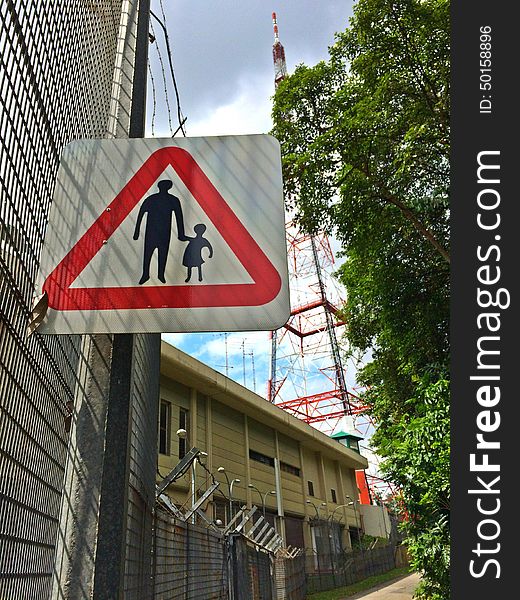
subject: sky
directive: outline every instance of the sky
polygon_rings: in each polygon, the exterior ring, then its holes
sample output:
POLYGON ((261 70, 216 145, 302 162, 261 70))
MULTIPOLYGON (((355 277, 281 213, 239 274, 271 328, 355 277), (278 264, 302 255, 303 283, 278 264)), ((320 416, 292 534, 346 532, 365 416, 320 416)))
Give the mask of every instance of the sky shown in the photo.
MULTIPOLYGON (((277 13, 280 40, 284 46, 289 74, 300 62, 310 66, 328 58, 328 47, 334 43, 334 34, 345 29, 352 12, 352 1, 280 0, 188 0, 152 0, 152 12, 166 23, 177 89, 187 136, 201 136, 267 133, 272 127, 270 115, 274 90, 274 77, 272 55, 273 34, 272 11, 277 13)), ((263 396, 266 392, 270 358, 269 332, 239 332, 235 333, 181 334, 164 334, 162 338, 263 396)), ((150 45, 150 68, 147 119, 147 136, 170 137, 179 125, 175 90, 170 76, 168 57, 161 28, 152 17, 153 34, 157 40, 150 45)), ((350 379, 349 386, 356 385, 352 369, 347 369, 350 379)))
MULTIPOLYGON (((288 69, 291 73, 297 64, 304 63, 310 66, 327 57, 327 49, 334 41, 334 34, 345 29, 352 12, 352 2, 348 0, 289 0, 285 1, 273 0, 152 0, 152 12, 160 18, 165 13, 177 84, 188 136, 254 133, 266 133, 270 128, 271 97, 274 91, 272 54, 273 30, 271 15, 274 10, 277 14, 280 39, 285 48, 288 69)), ((168 134, 167 124, 164 120, 164 102, 161 119, 157 119, 156 133, 168 134)), ((160 44, 162 36, 161 29, 152 17, 152 27, 160 44)), ((157 92, 163 86, 160 68, 155 76, 157 92)), ((173 92, 170 99, 172 112, 177 128, 175 98, 173 92)), ((153 43, 150 49, 151 60, 158 61, 153 43)), ((163 51, 163 63, 167 70, 167 57, 163 51)))

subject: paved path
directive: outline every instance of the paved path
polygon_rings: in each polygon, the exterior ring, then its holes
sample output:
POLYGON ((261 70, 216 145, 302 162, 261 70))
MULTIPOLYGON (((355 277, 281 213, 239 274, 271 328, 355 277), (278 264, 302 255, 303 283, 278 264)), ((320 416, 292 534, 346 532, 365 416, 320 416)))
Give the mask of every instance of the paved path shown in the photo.
POLYGON ((357 594, 348 598, 348 600, 355 600, 359 599, 368 600, 411 600, 412 596, 420 581, 420 574, 414 573, 393 582, 381 585, 377 589, 357 594))

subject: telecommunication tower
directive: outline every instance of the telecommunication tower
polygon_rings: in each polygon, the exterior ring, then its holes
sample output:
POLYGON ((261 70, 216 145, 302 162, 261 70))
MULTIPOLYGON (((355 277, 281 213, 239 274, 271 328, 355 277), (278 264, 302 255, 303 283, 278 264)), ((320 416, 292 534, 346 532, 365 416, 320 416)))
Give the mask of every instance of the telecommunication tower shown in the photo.
POLYGON ((276 15, 273 11, 272 16, 274 35, 273 54, 273 58, 275 74, 275 87, 287 76, 287 71, 284 48, 279 39, 279 35, 276 15))
MULTIPOLYGON (((346 324, 342 321, 337 307, 343 303, 344 292, 332 274, 335 261, 329 238, 323 232, 311 235, 300 232, 293 219, 289 217, 286 227, 291 300, 291 313, 287 325, 271 333, 271 357, 267 396, 269 401, 329 435, 333 434, 347 419, 364 438, 374 430, 371 420, 364 412, 363 402, 355 392, 353 379, 349 390, 347 372, 343 364, 337 340, 346 324)), ((274 36, 273 55, 276 88, 288 75, 284 48, 280 41, 276 13, 272 12, 274 36)), ((361 503, 371 503, 369 487, 373 493, 380 484, 377 478, 359 470, 357 477, 361 503)))
MULTIPOLYGON (((331 433, 340 418, 346 415, 354 415, 360 412, 359 398, 347 389, 346 379, 335 331, 346 324, 338 317, 337 305, 341 302, 341 291, 337 283, 332 280, 331 271, 334 265, 334 257, 328 237, 321 233, 313 235, 302 234, 291 219, 286 225, 292 309, 289 321, 282 329, 272 332, 270 379, 268 383, 268 399, 307 422, 313 424, 326 433, 331 433)), ((273 57, 276 87, 288 76, 284 48, 280 41, 276 13, 272 12, 274 34, 273 57)))

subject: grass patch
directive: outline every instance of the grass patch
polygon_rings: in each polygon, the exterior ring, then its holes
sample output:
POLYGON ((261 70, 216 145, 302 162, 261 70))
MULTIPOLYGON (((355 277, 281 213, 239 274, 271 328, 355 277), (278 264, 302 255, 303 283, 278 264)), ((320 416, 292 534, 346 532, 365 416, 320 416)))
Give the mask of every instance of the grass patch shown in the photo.
POLYGON ((382 583, 386 582, 411 573, 409 567, 401 567, 392 570, 380 575, 370 577, 355 584, 327 591, 314 593, 306 596, 306 600, 337 600, 355 595, 357 593, 377 586, 382 583))

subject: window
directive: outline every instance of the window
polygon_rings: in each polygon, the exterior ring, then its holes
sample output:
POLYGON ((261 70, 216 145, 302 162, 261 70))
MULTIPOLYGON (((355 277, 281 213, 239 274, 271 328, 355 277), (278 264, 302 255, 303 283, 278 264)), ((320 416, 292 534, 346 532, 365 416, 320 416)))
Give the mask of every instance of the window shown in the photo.
POLYGON ((287 547, 291 546, 297 548, 304 548, 303 519, 286 515, 284 518, 285 522, 285 526, 286 542, 287 547))
POLYGON ((300 478, 300 469, 287 463, 280 461, 280 468, 281 470, 296 476, 300 478))
POLYGON ((358 440, 352 439, 350 441, 350 449, 354 450, 358 452, 359 452, 359 444, 358 440))
POLYGON ((160 405, 159 426, 159 453, 162 454, 169 455, 170 453, 171 422, 171 403, 161 399, 160 405))
POLYGON ((337 503, 337 501, 336 490, 331 488, 331 498, 333 503, 337 503))
POLYGON ((227 524, 227 514, 228 508, 227 504, 221 501, 215 500, 213 505, 214 509, 214 521, 220 521, 221 523, 216 525, 222 527, 227 524))
POLYGON ((251 450, 249 450, 249 458, 258 462, 265 464, 269 466, 274 467, 274 458, 268 456, 258 452, 251 450))
POLYGON ((187 445, 189 437, 189 410, 185 409, 181 407, 179 410, 179 429, 184 429, 186 432, 186 436, 183 438, 179 437, 178 450, 178 456, 180 460, 186 455, 187 449, 187 445))
POLYGON ((313 483, 312 481, 308 481, 308 495, 310 496, 314 496, 314 490, 313 483))

